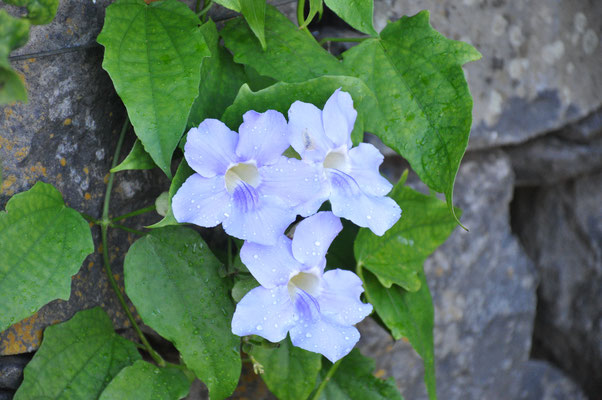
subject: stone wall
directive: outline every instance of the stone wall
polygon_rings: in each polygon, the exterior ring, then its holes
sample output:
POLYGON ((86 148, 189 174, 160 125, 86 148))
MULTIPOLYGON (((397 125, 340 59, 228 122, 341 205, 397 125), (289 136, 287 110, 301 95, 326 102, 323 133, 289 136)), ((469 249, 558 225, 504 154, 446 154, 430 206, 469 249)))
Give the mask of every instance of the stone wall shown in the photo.
MULTIPOLYGON (((429 8, 433 26, 450 38, 471 42, 484 56, 464 68, 475 100, 473 128, 468 151, 459 171, 454 200, 464 211, 462 221, 471 231, 458 230, 425 264, 435 306, 435 338, 439 399, 597 399, 602 391, 602 150, 602 2, 595 0, 556 1, 542 0, 473 0, 443 1, 375 0, 375 26, 380 30, 388 21, 429 8)), ((55 184, 70 206, 94 216, 100 215, 106 175, 124 110, 106 73, 101 69, 102 49, 95 44, 109 0, 86 1, 63 0, 53 24, 33 28, 29 44, 13 54, 12 63, 27 79, 30 103, 0 108, 0 153, 5 179, 0 196, 0 209, 12 194, 28 189, 37 179, 55 184)), ((22 369, 39 343, 43 326, 70 318, 76 310, 102 305, 123 333, 128 334, 128 324, 109 289, 98 252, 88 258, 73 282, 71 300, 53 302, 31 318, 0 335, 0 399, 9 399, 20 382, 22 369)), ((406 399, 426 399, 420 359, 405 341, 395 343, 375 322, 362 323, 362 351, 377 358, 378 374, 393 375, 406 399)), ((113 199, 116 216, 145 205, 168 185, 160 173, 146 172, 119 173, 113 199)), ((328 13, 321 22, 310 27, 318 37, 358 35, 328 13)), ((118 278, 121 259, 133 236, 114 231, 110 240, 118 278)), ((404 163, 389 152, 384 173, 397 175, 404 163)), ((245 375, 246 393, 265 398, 266 389, 245 375)), ((205 398, 204 389, 197 384, 193 398, 205 398)), ((282 9, 293 12, 290 2, 280 1, 282 9)), ((217 19, 228 14, 217 10, 217 19)), ((243 389, 234 397, 244 397, 243 389)))

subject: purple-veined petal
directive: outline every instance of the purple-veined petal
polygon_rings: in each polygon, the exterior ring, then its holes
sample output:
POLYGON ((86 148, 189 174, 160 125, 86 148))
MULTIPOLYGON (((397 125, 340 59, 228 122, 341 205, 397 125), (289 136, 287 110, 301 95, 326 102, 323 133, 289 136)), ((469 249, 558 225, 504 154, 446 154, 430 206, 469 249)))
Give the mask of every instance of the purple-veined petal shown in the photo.
POLYGON ((322 111, 312 104, 296 101, 291 106, 288 112, 290 132, 291 130, 290 142, 292 146, 302 158, 303 160, 322 163, 328 151, 334 147, 333 143, 328 138, 324 131, 322 120, 322 111))
POLYGON ((230 196, 225 187, 224 177, 221 174, 211 178, 205 178, 198 174, 193 174, 187 179, 174 196, 172 200, 172 209, 176 220, 181 223, 186 222, 205 227, 213 227, 221 223, 228 215, 230 207, 230 196))
POLYGON ((291 240, 282 234, 274 245, 268 246, 250 242, 245 242, 240 251, 241 260, 258 282, 265 288, 271 288, 281 285, 287 285, 290 277, 303 269, 299 262, 294 259, 291 249, 291 240))
POLYGON ((280 200, 274 197, 268 196, 263 196, 253 187, 243 182, 241 182, 233 192, 229 216, 223 222, 223 228, 229 235, 256 243, 267 245, 273 245, 284 232, 287 227, 295 220, 296 214, 280 200))
POLYGON ((295 208, 299 207, 299 213, 304 216, 315 213, 319 208, 322 203, 327 197, 325 178, 321 168, 317 165, 312 165, 299 160, 282 157, 275 164, 260 168, 259 172, 261 176, 261 185, 260 189, 262 194, 278 197, 282 199, 289 207, 295 208))
POLYGON ((232 332, 238 336, 255 335, 261 336, 272 342, 278 342, 284 339, 290 329, 295 323, 293 316, 293 306, 286 286, 281 286, 269 289, 260 286, 249 291, 237 305, 232 320, 232 332))
POLYGON ((323 121, 324 131, 335 147, 344 146, 350 148, 352 144, 350 136, 354 126, 357 116, 357 112, 353 107, 353 101, 349 93, 337 89, 330 97, 325 104, 322 115, 323 121))
POLYGON ((319 265, 325 256, 330 245, 334 239, 342 229, 342 225, 340 219, 331 212, 320 212, 303 220, 296 226, 292 242, 292 252, 295 258, 302 263, 309 266, 315 266, 319 265))
POLYGON ((381 236, 391 227, 396 223, 401 214, 401 210, 394 200, 386 196, 380 197, 370 195, 363 193, 353 178, 348 175, 337 170, 329 169, 327 172, 331 185, 330 201, 333 214, 350 220, 358 226, 370 228, 372 232, 377 235, 381 236))
POLYGON ((349 174, 358 184, 364 193, 379 196, 385 196, 392 188, 391 183, 379 173, 379 167, 382 163, 384 158, 377 148, 371 144, 365 143, 360 143, 359 146, 352 148, 349 152, 351 167, 349 174))
POLYGON ((341 324, 346 325, 353 325, 361 321, 372 312, 372 305, 361 302, 360 295, 364 291, 361 279, 354 273, 350 271, 338 269, 334 269, 324 273, 322 281, 322 290, 318 298, 318 302, 320 306, 321 313, 341 324))
POLYGON ((312 322, 299 320, 291 329, 290 334, 292 343, 296 346, 312 352, 323 354, 327 358, 333 363, 348 354, 353 348, 361 336, 355 327, 341 325, 332 320, 323 316, 312 322))
POLYGON ((243 116, 243 122, 239 128, 239 134, 240 136, 236 150, 236 154, 245 160, 256 160, 258 166, 269 165, 277 161, 289 145, 289 129, 286 120, 282 114, 274 110, 268 110, 263 113, 258 113, 254 111, 248 111, 243 116))
POLYGON ((212 177, 216 175, 223 175, 231 163, 237 162, 237 157, 235 151, 238 140, 238 134, 232 131, 224 124, 220 121, 215 119, 206 119, 196 128, 191 128, 188 133, 186 143, 184 147, 184 154, 187 161, 191 168, 204 177, 212 177))

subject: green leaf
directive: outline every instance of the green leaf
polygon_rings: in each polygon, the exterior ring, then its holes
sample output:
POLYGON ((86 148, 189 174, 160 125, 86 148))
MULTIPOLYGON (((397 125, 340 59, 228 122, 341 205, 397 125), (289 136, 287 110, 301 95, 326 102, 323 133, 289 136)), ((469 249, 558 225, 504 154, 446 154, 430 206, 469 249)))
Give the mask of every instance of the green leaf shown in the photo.
POLYGON ((59 0, 2 0, 6 3, 22 7, 27 7, 28 13, 26 17, 32 24, 41 25, 50 23, 54 18, 59 4, 59 0))
POLYGON ((398 203, 402 210, 402 215, 398 222, 382 236, 375 235, 368 229, 364 228, 360 229, 355 242, 354 251, 358 264, 373 272, 385 286, 390 287, 393 282, 410 291, 417 291, 420 287, 420 280, 418 276, 424 262, 432 252, 444 242, 457 225, 451 214, 447 210, 445 203, 433 196, 426 196, 408 187, 404 186, 403 182, 397 184, 389 195, 398 203))
MULTIPOLYGON (((381 400, 402 400, 402 397, 394 382, 393 377, 386 380, 379 379, 373 375, 374 368, 374 361, 368 357, 364 357, 357 349, 353 349, 341 362, 332 378, 326 385, 319 398, 321 400, 355 400, 360 399, 381 400)), ((323 380, 332 364, 325 360, 321 375, 323 380)))
POLYGON ((175 174, 170 186, 168 194, 169 194, 169 207, 166 214, 162 220, 154 224, 146 227, 151 229, 158 228, 173 225, 177 225, 179 224, 173 215, 173 211, 171 207, 171 200, 178 190, 182 185, 194 172, 187 163, 185 159, 182 159, 175 174))
POLYGON ((124 266, 124 274, 126 291, 145 323, 175 345, 187 366, 207 385, 212 399, 222 399, 230 395, 236 388, 241 369, 241 363, 239 351, 240 339, 231 333, 231 322, 234 306, 230 298, 227 281, 219 277, 218 270, 221 264, 210 251, 205 243, 195 231, 184 227, 168 227, 155 230, 134 243, 126 255, 124 266))
POLYGON ((15 18, 10 15, 4 10, 0 10, 0 104, 8 104, 17 101, 27 102, 27 92, 23 81, 17 72, 11 66, 8 58, 11 51, 24 45, 28 40, 30 23, 26 20, 15 18))
POLYGON ((15 395, 14 400, 45 399, 97 399, 107 384, 125 367, 130 365, 141 358, 134 344, 115 333, 110 319, 100 307, 78 312, 70 321, 46 328, 42 345, 24 371, 24 380, 15 395))
POLYGON ((322 365, 320 354, 307 351, 292 345, 288 337, 276 348, 268 348, 260 346, 253 346, 250 354, 263 366, 264 372, 261 376, 271 392, 275 394, 279 400, 289 400, 306 399, 315 387, 317 378, 322 365))
POLYGON ((328 250, 326 257, 328 266, 334 268, 341 268, 350 270, 354 270, 356 266, 356 262, 354 254, 350 249, 352 249, 359 229, 357 225, 346 219, 341 219, 343 229, 334 240, 328 250))
POLYGON ((243 67, 232 60, 232 56, 224 47, 219 45, 219 36, 214 22, 210 20, 200 28, 211 53, 210 57, 204 59, 201 69, 201 76, 199 90, 199 95, 192 106, 188 120, 187 127, 198 126, 205 118, 220 118, 226 108, 231 105, 239 89, 246 79, 243 67))
POLYGON ((291 82, 301 82, 327 74, 334 75, 346 75, 346 71, 341 62, 324 49, 307 33, 298 29, 289 19, 272 6, 267 6, 265 30, 267 49, 264 51, 242 19, 238 18, 228 22, 220 32, 227 46, 234 54, 234 60, 239 63, 250 65, 261 75, 272 77, 280 81, 291 82))
POLYGON ((214 2, 222 6, 232 10, 236 12, 240 12, 241 8, 240 1, 238 0, 214 0, 214 2))
POLYGON ((192 103, 199 94, 200 70, 203 57, 209 56, 209 52, 200 31, 198 17, 183 3, 176 0, 168 0, 153 2, 147 5, 141 0, 119 0, 107 7, 104 27, 97 40, 105 47, 103 67, 110 75, 117 92, 125 104, 136 134, 156 164, 171 178, 170 166, 172 155, 184 131, 192 103))
POLYGON ((434 357, 434 342, 433 337, 434 313, 431 295, 423 271, 419 272, 418 277, 420 281, 420 289, 415 292, 409 292, 394 284, 389 288, 384 287, 374 275, 366 270, 360 269, 360 275, 364 283, 367 298, 384 324, 389 328, 393 337, 397 340, 403 337, 407 338, 412 346, 423 360, 425 373, 424 379, 430 399, 436 399, 436 387, 434 357))
POLYGON ((453 214, 453 185, 460 162, 467 146, 472 117, 472 99, 461 67, 464 63, 478 59, 482 56, 469 44, 447 39, 432 28, 429 23, 429 13, 424 11, 412 17, 404 17, 393 23, 388 24, 377 39, 369 39, 343 53, 345 66, 357 76, 363 79, 376 95, 385 118, 380 128, 366 125, 368 129, 379 136, 384 143, 395 150, 408 160, 414 170, 431 189, 445 194, 449 209, 453 214))
POLYGON ((150 155, 145 151, 143 146, 139 139, 136 139, 135 143, 126 158, 118 165, 110 170, 111 173, 127 170, 145 170, 154 168, 156 165, 150 155))
POLYGON ((342 19, 354 28, 364 33, 374 36, 378 36, 378 35, 373 26, 373 0, 324 0, 327 6, 342 19))
POLYGON ((249 26, 259 41, 263 50, 265 50, 267 46, 265 36, 266 3, 266 0, 240 0, 241 8, 241 12, 245 18, 249 26))
MULTIPOLYGON (((232 290, 232 296, 233 300, 237 303, 251 290, 259 286, 259 284, 253 276, 245 274, 236 277, 232 290)), ((240 260, 240 258, 237 259, 240 260)))
POLYGON ((61 194, 51 185, 39 181, 30 190, 13 196, 6 205, 6 212, 0 212, 0 305, 0 331, 24 318, 32 315, 42 306, 55 299, 69 300, 72 275, 76 274, 86 256, 95 251, 88 223, 74 210, 65 206, 61 194))
POLYGON ((249 110, 261 112, 271 109, 277 110, 286 115, 292 103, 297 100, 311 103, 321 108, 336 89, 341 88, 350 93, 354 102, 354 106, 358 112, 358 119, 352 133, 352 140, 356 143, 362 140, 364 131, 362 121, 364 120, 371 121, 378 118, 380 114, 373 94, 361 80, 353 77, 343 76, 326 76, 299 83, 290 83, 280 82, 260 91, 252 92, 247 84, 242 86, 233 104, 227 108, 222 119, 230 128, 235 129, 242 123, 242 115, 249 110))
POLYGON ((181 368, 170 366, 164 368, 160 368, 145 361, 139 360, 132 365, 125 368, 113 379, 101 394, 99 400, 128 400, 132 399, 141 400, 168 400, 181 399, 188 395, 191 383, 181 368))

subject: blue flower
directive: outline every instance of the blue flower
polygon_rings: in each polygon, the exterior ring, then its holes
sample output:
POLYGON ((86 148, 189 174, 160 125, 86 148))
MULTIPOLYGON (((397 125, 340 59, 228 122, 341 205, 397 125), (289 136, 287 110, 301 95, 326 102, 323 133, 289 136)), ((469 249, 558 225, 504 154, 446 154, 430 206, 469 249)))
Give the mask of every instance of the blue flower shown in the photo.
POLYGON ((353 325, 364 319, 372 310, 372 306, 361 302, 360 295, 363 291, 362 282, 353 272, 337 269, 324 272, 326 261, 325 257, 328 247, 342 228, 341 221, 330 212, 320 212, 300 222, 295 228, 292 240, 282 235, 274 246, 266 246, 254 243, 245 242, 240 253, 241 259, 261 286, 250 291, 237 305, 232 322, 232 332, 240 336, 259 335, 272 342, 278 342, 284 339, 289 332, 293 344, 309 351, 320 353, 333 362, 348 354, 359 339, 359 332, 353 325))
POLYGON ((288 112, 291 144, 305 162, 318 166, 326 183, 313 201, 314 211, 318 209, 321 203, 327 199, 331 202, 332 211, 336 216, 347 218, 359 226, 370 228, 376 235, 383 235, 400 217, 401 211, 395 201, 385 196, 393 187, 379 172, 379 167, 385 157, 371 144, 362 143, 353 149, 350 136, 357 116, 351 96, 347 93, 337 89, 325 104, 323 111, 311 104, 298 101, 292 104, 288 112))
POLYGON ((269 110, 263 113, 252 111, 245 113, 238 134, 216 119, 206 119, 196 128, 192 128, 188 133, 184 154, 189 165, 196 173, 189 177, 174 196, 172 202, 173 213, 178 222, 188 222, 204 227, 213 227, 221 223, 225 231, 232 236, 262 244, 274 244, 296 217, 296 207, 308 201, 320 187, 320 176, 315 168, 298 160, 286 158, 281 155, 289 146, 289 130, 284 116, 277 111, 269 110))

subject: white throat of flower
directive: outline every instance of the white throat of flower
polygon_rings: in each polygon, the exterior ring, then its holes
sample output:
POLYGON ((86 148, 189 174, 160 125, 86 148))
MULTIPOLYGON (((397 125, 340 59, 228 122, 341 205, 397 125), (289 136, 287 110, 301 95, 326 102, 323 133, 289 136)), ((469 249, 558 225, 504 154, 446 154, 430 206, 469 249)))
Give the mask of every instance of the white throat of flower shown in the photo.
POLYGON ((346 173, 348 173, 350 169, 350 159, 348 153, 348 149, 344 146, 343 146, 336 149, 329 151, 324 159, 322 164, 324 168, 336 169, 346 173))
POLYGON ((316 266, 309 271, 299 272, 290 278, 287 286, 290 298, 294 302, 297 294, 297 290, 301 290, 314 297, 316 297, 320 294, 321 288, 320 282, 321 280, 319 270, 316 266))
POLYGON ((229 193, 232 193, 241 181, 255 188, 260 184, 260 176, 256 164, 253 162, 243 162, 234 164, 229 167, 225 174, 225 184, 229 193))

